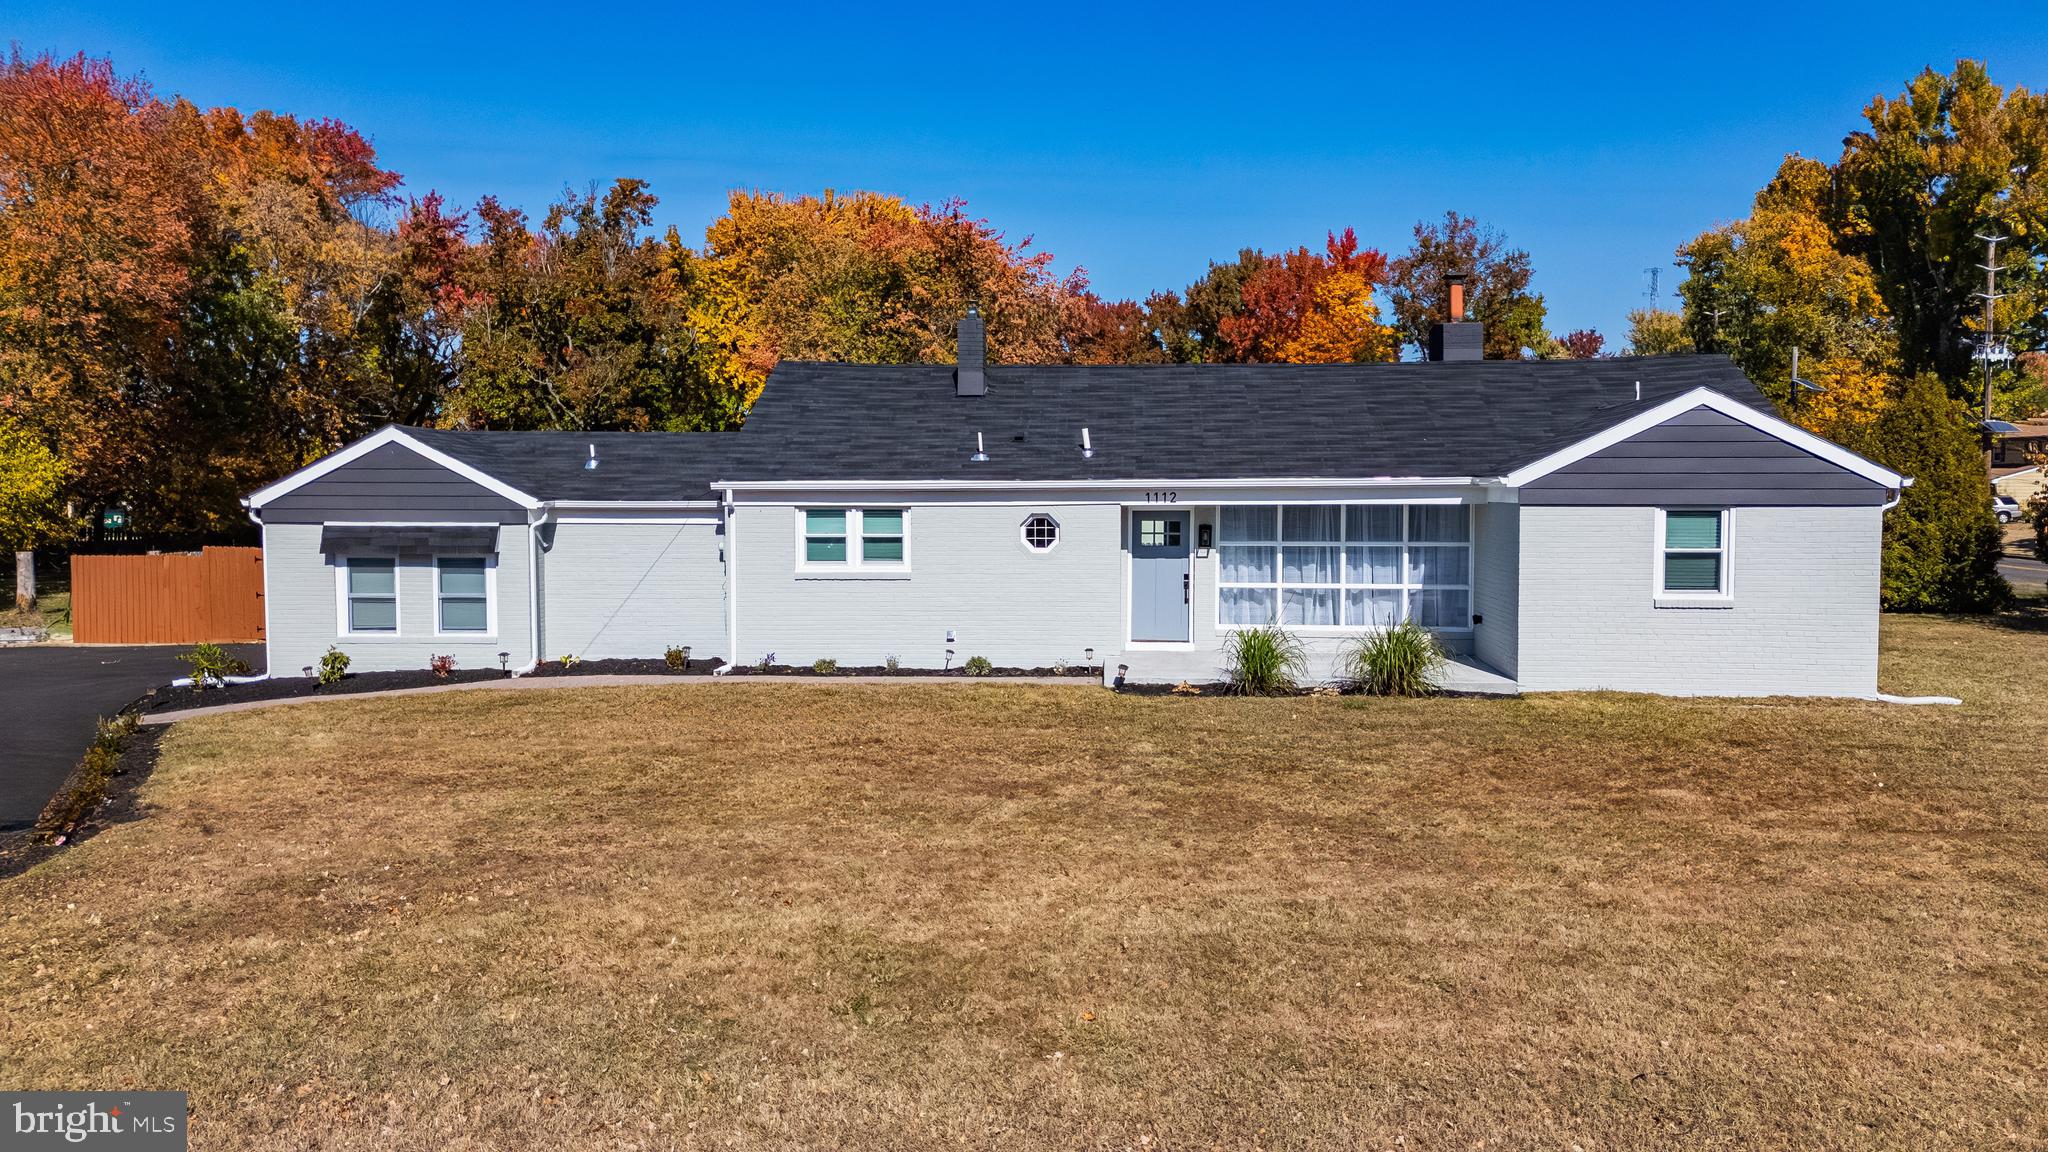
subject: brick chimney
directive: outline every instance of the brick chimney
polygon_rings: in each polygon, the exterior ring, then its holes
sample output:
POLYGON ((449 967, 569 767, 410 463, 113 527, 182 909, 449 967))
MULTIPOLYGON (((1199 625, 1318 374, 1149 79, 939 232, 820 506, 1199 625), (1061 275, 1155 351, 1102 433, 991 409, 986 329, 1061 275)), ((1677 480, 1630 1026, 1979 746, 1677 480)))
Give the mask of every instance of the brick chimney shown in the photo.
POLYGON ((957 329, 956 380, 956 395, 963 397, 980 397, 986 394, 986 382, 984 370, 986 361, 986 340, 984 323, 975 305, 970 304, 957 329))
POLYGON ((1466 276, 1461 273, 1450 273, 1445 276, 1448 298, 1447 321, 1434 324, 1430 328, 1427 356, 1430 361, 1467 361, 1483 359, 1483 324, 1466 320, 1466 276))

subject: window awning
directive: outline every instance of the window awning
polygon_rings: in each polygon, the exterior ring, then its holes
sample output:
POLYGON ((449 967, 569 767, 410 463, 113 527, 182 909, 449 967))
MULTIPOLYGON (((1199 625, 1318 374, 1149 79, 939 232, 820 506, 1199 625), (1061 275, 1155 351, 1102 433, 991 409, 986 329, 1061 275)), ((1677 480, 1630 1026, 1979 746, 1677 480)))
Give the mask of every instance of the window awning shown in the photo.
POLYGON ((328 555, 360 549, 409 553, 458 552, 494 553, 498 526, 461 524, 439 525, 331 525, 322 526, 321 550, 328 555))

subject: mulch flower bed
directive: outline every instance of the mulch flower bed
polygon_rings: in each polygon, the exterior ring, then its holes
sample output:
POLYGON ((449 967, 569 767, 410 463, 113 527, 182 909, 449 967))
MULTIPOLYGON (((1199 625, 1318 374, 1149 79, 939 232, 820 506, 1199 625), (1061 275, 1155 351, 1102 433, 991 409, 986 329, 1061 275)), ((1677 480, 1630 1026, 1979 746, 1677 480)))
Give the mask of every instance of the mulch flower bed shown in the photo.
POLYGON ((662 658, 625 659, 619 658, 579 660, 566 666, 558 659, 543 662, 527 676, 543 678, 582 675, 630 675, 699 676, 709 675, 724 662, 719 659, 691 659, 681 668, 672 668, 662 658))
POLYGON ((274 678, 250 683, 211 687, 200 693, 189 686, 163 686, 152 690, 132 707, 145 713, 151 713, 241 702, 350 695, 359 693, 503 679, 509 674, 497 669, 457 669, 442 678, 427 669, 346 674, 337 684, 321 685, 316 678, 300 677, 274 678))

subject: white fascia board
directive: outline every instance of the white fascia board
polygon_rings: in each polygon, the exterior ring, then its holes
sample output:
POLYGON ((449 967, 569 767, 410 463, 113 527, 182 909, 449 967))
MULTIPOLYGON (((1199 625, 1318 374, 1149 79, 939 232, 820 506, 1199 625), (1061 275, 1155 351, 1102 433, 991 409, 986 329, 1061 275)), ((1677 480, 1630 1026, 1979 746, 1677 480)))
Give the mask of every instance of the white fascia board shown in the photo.
POLYGON ((1883 487, 1894 489, 1910 486, 1911 480, 1792 424, 1758 410, 1704 386, 1674 398, 1506 475, 1501 482, 1516 489, 1701 406, 1716 411, 1883 487))
POLYGON ((1472 476, 1438 477, 1379 477, 1351 478, 1268 478, 1069 480, 1033 481, 1011 480, 919 480, 717 481, 714 486, 731 492, 804 490, 827 491, 905 490, 952 491, 1061 490, 1134 490, 1171 488, 1194 491, 1222 488, 1261 487, 1334 488, 1443 486, 1462 486, 1476 483, 1472 476))
POLYGON ((541 507, 539 500, 469 465, 421 443, 406 435, 404 430, 395 425, 386 427, 294 473, 248 497, 245 503, 252 509, 260 509, 269 502, 317 480, 387 444, 397 444, 450 471, 529 510, 541 507))
POLYGON ((718 507, 720 502, 714 498, 697 500, 558 500, 551 502, 554 508, 566 510, 601 511, 666 510, 681 509, 705 509, 718 507))

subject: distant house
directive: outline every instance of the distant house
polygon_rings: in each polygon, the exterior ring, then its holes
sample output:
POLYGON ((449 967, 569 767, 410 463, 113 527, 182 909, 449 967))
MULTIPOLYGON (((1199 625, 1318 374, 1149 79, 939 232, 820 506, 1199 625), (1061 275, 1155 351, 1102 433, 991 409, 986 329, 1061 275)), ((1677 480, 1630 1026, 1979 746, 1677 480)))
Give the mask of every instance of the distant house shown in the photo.
POLYGON ((1995 469, 2015 469, 2034 465, 2037 457, 2048 455, 2048 417, 2014 423, 1999 422, 1999 429, 1993 436, 1991 467, 1995 469))
POLYGON ((1231 630, 1275 621, 1303 636, 1323 677, 1354 638, 1403 619, 1431 628, 1457 657, 1453 686, 1492 691, 1610 689, 1686 694, 1868 695, 1876 691, 1880 521, 1909 480, 1785 422, 1728 359, 1708 356, 1549 362, 1480 361, 1477 324, 1454 320, 1432 339, 1433 363, 1320 366, 1009 366, 984 363, 981 319, 962 321, 958 366, 782 363, 742 431, 722 434, 474 432, 389 427, 249 497, 267 552, 270 668, 286 675, 338 644, 362 669, 423 667, 431 653, 454 653, 463 666, 530 666, 542 659, 659 656, 670 644, 748 664, 763 658, 940 668, 980 655, 1001 666, 1092 662, 1140 682, 1214 679, 1231 630))

